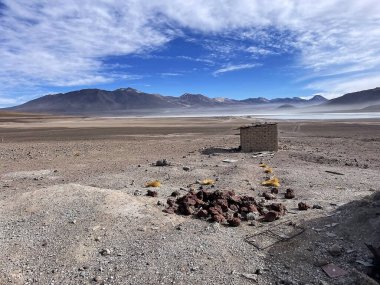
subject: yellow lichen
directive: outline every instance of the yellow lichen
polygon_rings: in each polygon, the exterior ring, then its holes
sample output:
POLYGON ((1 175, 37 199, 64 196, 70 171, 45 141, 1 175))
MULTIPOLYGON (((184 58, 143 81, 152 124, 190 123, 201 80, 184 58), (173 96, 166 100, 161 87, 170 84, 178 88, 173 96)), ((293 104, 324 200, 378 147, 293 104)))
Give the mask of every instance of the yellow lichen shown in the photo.
POLYGON ((276 187, 276 188, 280 186, 280 182, 278 178, 277 177, 273 177, 267 180, 262 182, 262 185, 265 186, 271 186, 276 187))
POLYGON ((258 165, 263 168, 264 168, 268 167, 266 164, 262 163, 258 165))
POLYGON ((159 187, 161 186, 161 182, 159 180, 156 180, 148 182, 145 184, 145 187, 159 187))
POLYGON ((206 179, 202 180, 200 184, 203 185, 212 185, 216 182, 214 180, 210 179, 206 179))
POLYGON ((268 167, 267 166, 264 170, 265 173, 272 173, 273 172, 272 168, 268 167))

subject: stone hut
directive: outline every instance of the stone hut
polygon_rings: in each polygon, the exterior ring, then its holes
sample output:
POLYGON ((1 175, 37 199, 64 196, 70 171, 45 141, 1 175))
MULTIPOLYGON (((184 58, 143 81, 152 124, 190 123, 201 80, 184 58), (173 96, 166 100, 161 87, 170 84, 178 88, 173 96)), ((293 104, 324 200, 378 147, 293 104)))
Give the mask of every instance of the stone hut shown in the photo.
POLYGON ((241 152, 250 152, 273 151, 278 151, 278 128, 277 123, 256 123, 256 124, 245 126, 240 127, 240 134, 241 152))

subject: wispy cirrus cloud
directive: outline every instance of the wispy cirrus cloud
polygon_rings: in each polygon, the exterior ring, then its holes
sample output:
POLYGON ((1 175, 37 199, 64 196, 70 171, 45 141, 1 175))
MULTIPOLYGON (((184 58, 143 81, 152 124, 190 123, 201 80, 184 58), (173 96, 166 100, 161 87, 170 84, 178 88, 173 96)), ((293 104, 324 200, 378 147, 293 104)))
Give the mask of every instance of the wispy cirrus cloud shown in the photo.
POLYGON ((217 76, 223 73, 235 71, 244 69, 248 69, 256 67, 261 66, 261 64, 255 63, 251 64, 244 64, 232 65, 228 65, 222 68, 215 70, 213 73, 214 76, 217 76))
POLYGON ((214 66, 223 66, 213 72, 214 76, 227 72, 258 67, 258 64, 222 65, 228 62, 237 62, 241 53, 246 52, 258 58, 281 54, 291 53, 295 56, 292 64, 310 78, 304 86, 313 90, 343 92, 356 88, 369 88, 379 86, 376 75, 366 79, 364 74, 380 72, 380 6, 377 0, 346 1, 342 0, 322 0, 317 2, 300 0, 281 1, 244 0, 234 1, 169 0, 151 1, 117 0, 85 0, 81 1, 69 0, 44 1, 32 0, 2 0, 0 7, 0 91, 3 100, 11 100, 5 95, 20 90, 46 90, 50 87, 78 86, 109 83, 120 80, 134 80, 142 77, 131 67, 126 68, 122 64, 111 67, 102 61, 109 56, 127 56, 131 54, 145 56, 169 44, 171 40, 181 37, 188 31, 200 36, 195 42, 202 42, 206 53, 199 57, 184 54, 183 59, 214 66), (352 84, 347 72, 356 77, 357 85, 352 84))

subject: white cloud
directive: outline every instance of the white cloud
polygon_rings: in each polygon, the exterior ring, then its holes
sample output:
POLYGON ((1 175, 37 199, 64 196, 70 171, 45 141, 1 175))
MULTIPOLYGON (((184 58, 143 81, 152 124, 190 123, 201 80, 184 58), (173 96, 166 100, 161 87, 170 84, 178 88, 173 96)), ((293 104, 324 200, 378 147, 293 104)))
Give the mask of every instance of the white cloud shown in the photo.
POLYGON ((175 76, 179 76, 183 75, 180 73, 176 73, 167 72, 159 74, 163 77, 168 77, 172 76, 171 77, 175 76))
POLYGON ((216 76, 222 73, 234 71, 238 70, 254 68, 255 67, 260 66, 260 64, 256 64, 258 63, 254 64, 247 64, 233 65, 229 65, 219 69, 213 72, 213 75, 216 76))
POLYGON ((246 49, 247 52, 257 55, 265 56, 266 55, 272 54, 275 52, 271 52, 273 51, 267 49, 261 48, 255 46, 251 46, 246 49))
POLYGON ((312 89, 324 90, 328 90, 327 96, 331 98, 337 97, 347 93, 353 92, 380 87, 380 74, 366 74, 360 75, 350 76, 342 78, 330 79, 320 80, 310 84, 305 87, 312 89))
MULTIPOLYGON (((27 89, 40 86, 71 86, 111 82, 118 79, 138 78, 137 75, 114 72, 110 72, 103 60, 109 56, 117 56, 135 53, 144 54, 161 47, 177 36, 183 36, 182 29, 186 28, 206 35, 227 36, 237 39, 247 38, 257 41, 260 45, 251 47, 246 51, 261 55, 269 55, 266 51, 295 52, 298 67, 304 68, 306 73, 312 78, 327 74, 344 76, 344 73, 380 72, 380 6, 377 0, 322 0, 318 1, 292 0, 228 0, 224 1, 216 0, 161 0, 157 1, 113 0, 63 0, 49 1, 27 0, 2 0, 7 9, 0 14, 0 85, 5 89, 23 88, 27 89)), ((350 82, 319 80, 307 86, 324 91, 350 90, 361 86, 376 87, 377 79, 371 78, 358 78, 356 87, 350 82)), ((255 67, 245 64, 225 67, 215 71, 214 75, 238 69, 255 67)), ((225 43, 218 52, 233 55, 236 46, 225 43)), ((202 59, 213 64, 210 58, 202 59)))

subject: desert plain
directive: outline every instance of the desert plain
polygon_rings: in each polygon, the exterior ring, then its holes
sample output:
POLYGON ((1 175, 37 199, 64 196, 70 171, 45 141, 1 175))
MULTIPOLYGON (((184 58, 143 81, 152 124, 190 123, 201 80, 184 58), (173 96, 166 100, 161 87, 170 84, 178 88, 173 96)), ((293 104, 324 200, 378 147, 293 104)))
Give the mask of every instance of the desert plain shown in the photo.
POLYGON ((240 153, 236 148, 240 145, 237 127, 259 121, 252 117, 172 118, 109 118, 57 117, 6 113, 0 116, 0 284, 306 284, 377 284, 367 276, 372 270, 373 256, 365 244, 380 247, 380 120, 300 121, 279 121, 279 151, 273 154, 240 153), (231 190, 240 195, 250 195, 260 202, 270 189, 260 184, 270 175, 278 177, 281 184, 274 200, 266 200, 262 203, 284 203, 288 212, 275 222, 244 221, 237 228, 188 216, 164 213, 167 200, 175 190, 184 195, 192 189, 231 190), (146 182, 158 179, 162 184, 156 189, 158 197, 147 197, 146 182), (338 267, 341 276, 331 278, 322 268, 328 264, 338 267), (264 163, 272 167, 273 173, 269 175, 264 173, 259 163, 264 163), (294 189, 295 199, 285 199, 284 194, 287 188, 294 189), (286 230, 289 223, 300 229, 296 236, 286 230), (198 182, 207 178, 214 180, 213 186, 201 186, 198 182), (304 202, 312 207, 305 211, 298 210, 298 202, 304 202), (171 164, 167 166, 155 166, 155 161, 165 159, 171 164))

